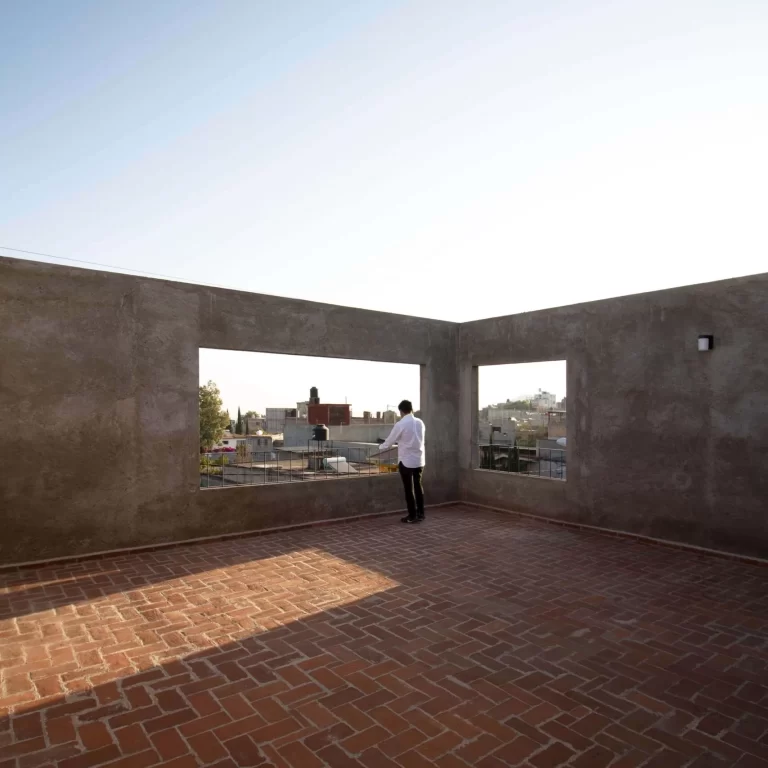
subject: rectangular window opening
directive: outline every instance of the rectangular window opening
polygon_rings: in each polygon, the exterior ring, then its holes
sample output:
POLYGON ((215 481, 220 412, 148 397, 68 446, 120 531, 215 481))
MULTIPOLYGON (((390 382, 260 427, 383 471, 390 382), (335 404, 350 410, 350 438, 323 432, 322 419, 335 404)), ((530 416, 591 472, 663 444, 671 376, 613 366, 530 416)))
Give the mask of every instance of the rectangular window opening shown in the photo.
POLYGON ((200 489, 208 489, 387 476, 397 472, 397 448, 380 455, 380 447, 400 417, 398 406, 402 400, 410 400, 417 416, 420 412, 422 368, 418 365, 200 348, 199 367, 200 489))
POLYGON ((484 366, 478 367, 478 405, 475 462, 475 469, 563 481, 567 480, 567 425, 566 360, 484 366))

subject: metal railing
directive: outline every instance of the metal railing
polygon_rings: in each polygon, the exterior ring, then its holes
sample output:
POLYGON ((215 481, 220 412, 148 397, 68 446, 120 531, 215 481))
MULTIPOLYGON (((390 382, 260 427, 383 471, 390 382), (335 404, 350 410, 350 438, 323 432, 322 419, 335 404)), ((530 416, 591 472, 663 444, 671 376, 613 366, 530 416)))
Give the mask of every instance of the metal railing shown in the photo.
POLYGON ((378 456, 378 448, 361 446, 352 448, 305 449, 277 449, 270 451, 215 453, 200 454, 200 485, 201 489, 327 480, 348 479, 384 475, 397 471, 397 459, 378 456))
POLYGON ((520 474, 562 480, 566 480, 567 469, 566 454, 566 449, 543 448, 493 444, 478 444, 478 468, 491 471, 520 474))

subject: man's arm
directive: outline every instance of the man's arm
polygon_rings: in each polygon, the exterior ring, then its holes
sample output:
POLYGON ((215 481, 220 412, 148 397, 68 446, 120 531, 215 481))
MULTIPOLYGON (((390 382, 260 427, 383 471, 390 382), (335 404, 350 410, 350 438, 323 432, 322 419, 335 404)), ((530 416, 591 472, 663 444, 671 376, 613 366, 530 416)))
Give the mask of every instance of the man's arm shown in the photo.
POLYGON ((397 440, 402 430, 401 422, 398 422, 394 427, 389 436, 379 447, 379 454, 383 453, 391 448, 392 446, 397 440))

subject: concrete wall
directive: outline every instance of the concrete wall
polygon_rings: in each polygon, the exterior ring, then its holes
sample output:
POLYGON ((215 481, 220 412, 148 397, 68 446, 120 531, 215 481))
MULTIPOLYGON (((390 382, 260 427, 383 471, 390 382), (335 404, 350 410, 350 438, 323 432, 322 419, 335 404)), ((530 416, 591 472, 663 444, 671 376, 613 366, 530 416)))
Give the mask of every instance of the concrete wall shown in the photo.
POLYGON ((457 499, 768 557, 768 275, 459 325, 267 296, 0 258, 0 458, 4 472, 0 484, 0 563, 61 556, 402 508, 400 481, 396 476, 340 481, 207 490, 199 489, 197 416, 198 350, 203 347, 420 364, 422 414, 427 426, 427 501, 438 503, 457 499), (568 360, 568 478, 566 482, 472 470, 472 441, 478 431, 477 365, 556 360, 568 360), (715 350, 698 353, 697 335, 715 334, 715 350), (44 444, 29 434, 29 425, 47 424, 44 444))
POLYGON ((768 557, 768 275, 747 278, 464 324, 460 330, 461 423, 460 432, 461 495, 464 500, 716 548, 768 557), (567 359, 568 440, 568 480, 564 482, 472 470, 472 443, 477 421, 477 366, 567 359), (698 334, 715 334, 715 349, 709 353, 697 352, 698 334))
POLYGON ((422 400, 428 432, 426 487, 432 504, 458 498, 456 427, 458 419, 457 326, 453 324, 253 294, 0 258, 0 466, 4 467, 0 488, 0 562, 16 562, 402 508, 399 477, 360 478, 354 482, 303 483, 251 488, 200 490, 198 468, 198 350, 202 347, 412 363, 422 366, 422 400), (48 424, 43 448, 38 438, 25 438, 31 424, 48 424))

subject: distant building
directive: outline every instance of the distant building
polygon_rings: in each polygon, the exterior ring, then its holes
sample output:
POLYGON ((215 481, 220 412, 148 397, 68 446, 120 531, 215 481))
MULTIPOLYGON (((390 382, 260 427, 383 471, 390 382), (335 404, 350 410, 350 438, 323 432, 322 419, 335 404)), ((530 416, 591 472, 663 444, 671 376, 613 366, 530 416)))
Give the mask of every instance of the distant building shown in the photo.
POLYGON ((318 389, 313 386, 310 390, 310 399, 305 403, 297 403, 296 416, 299 421, 306 419, 308 424, 312 425, 323 424, 327 426, 346 426, 352 423, 351 406, 347 404, 327 404, 321 403, 318 389), (306 416, 304 414, 306 405, 306 416))
POLYGON ((297 408, 266 408, 266 430, 271 433, 275 434, 284 432, 287 419, 297 419, 297 408))
POLYGON ((482 425, 503 426, 502 432, 508 432, 507 426, 512 421, 516 422, 516 429, 519 434, 521 428, 542 427, 547 426, 547 416, 545 411, 530 411, 511 409, 505 404, 493 405, 478 411, 478 423, 482 425))
POLYGON ((259 431, 266 431, 266 417, 243 417, 243 430, 244 434, 247 433, 252 435, 259 431))
POLYGON ((500 420, 495 422, 480 421, 479 425, 479 430, 478 439, 480 444, 514 445, 517 434, 517 419, 500 420))
POLYGON ((502 405, 490 406, 481 412, 481 416, 484 416, 483 420, 495 424, 513 419, 522 420, 526 417, 526 411, 511 409, 502 405))
POLYGON ((308 406, 308 420, 310 424, 324 424, 328 426, 347 426, 351 424, 351 406, 344 404, 313 404, 308 406))
MULTIPOLYGON (((401 419, 398 412, 388 410, 383 412, 378 411, 374 413, 365 410, 362 417, 352 417, 352 424, 358 423, 373 424, 387 424, 392 425, 401 419)), ((413 412, 415 417, 420 418, 422 412, 417 410, 413 412)))
POLYGON ((547 412, 548 422, 548 440, 555 440, 559 438, 566 437, 566 412, 563 410, 551 410, 547 412))
POLYGON ((229 434, 225 434, 216 447, 217 449, 226 448, 235 449, 244 444, 247 446, 246 450, 250 453, 273 452, 273 438, 267 435, 257 436, 252 436, 229 434))
POLYGON ((531 398, 533 407, 537 410, 543 412, 554 409, 557 401, 555 394, 545 391, 539 390, 538 393, 531 398))
MULTIPOLYGON (((372 424, 354 423, 348 426, 329 426, 330 441, 375 443, 384 441, 392 431, 393 423, 384 423, 380 421, 372 424)), ((312 437, 312 424, 295 420, 289 420, 284 431, 284 443, 285 447, 306 446, 312 437)))
POLYGON ((375 425, 384 423, 381 412, 374 413, 369 411, 364 411, 363 416, 361 417, 352 415, 351 420, 351 425, 362 424, 371 424, 375 425))

